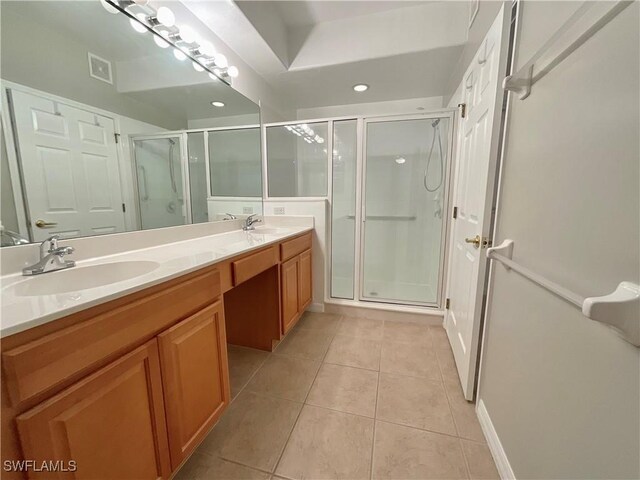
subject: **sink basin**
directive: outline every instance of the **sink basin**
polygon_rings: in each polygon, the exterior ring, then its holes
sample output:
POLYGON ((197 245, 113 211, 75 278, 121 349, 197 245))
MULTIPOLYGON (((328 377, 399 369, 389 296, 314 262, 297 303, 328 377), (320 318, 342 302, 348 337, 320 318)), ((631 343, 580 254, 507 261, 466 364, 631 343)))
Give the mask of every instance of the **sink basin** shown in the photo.
POLYGON ((255 230, 249 232, 254 233, 268 235, 272 235, 283 234, 288 233, 289 230, 285 228, 280 228, 260 227, 256 227, 255 230))
POLYGON ((72 268, 34 276, 5 288, 18 296, 27 296, 50 295, 73 292, 107 285, 141 276, 151 272, 159 267, 159 263, 151 261, 124 261, 72 268))

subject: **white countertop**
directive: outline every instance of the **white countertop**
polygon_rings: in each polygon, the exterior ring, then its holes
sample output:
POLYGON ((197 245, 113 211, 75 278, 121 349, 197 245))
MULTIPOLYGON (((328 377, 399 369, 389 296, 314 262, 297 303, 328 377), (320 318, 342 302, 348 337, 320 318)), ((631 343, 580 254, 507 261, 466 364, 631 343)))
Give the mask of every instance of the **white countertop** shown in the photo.
POLYGON ((260 226, 251 232, 236 230, 116 254, 78 261, 74 268, 44 274, 32 277, 25 277, 18 273, 1 277, 0 337, 5 337, 34 327, 91 307, 161 283, 222 261, 312 230, 310 226, 289 226, 277 228, 277 233, 272 228, 272 233, 261 233, 260 226), (46 278, 52 282, 64 281, 65 273, 82 268, 116 262, 157 262, 153 270, 133 278, 104 285, 71 292, 33 296, 20 294, 20 283, 36 279, 41 282, 46 278))

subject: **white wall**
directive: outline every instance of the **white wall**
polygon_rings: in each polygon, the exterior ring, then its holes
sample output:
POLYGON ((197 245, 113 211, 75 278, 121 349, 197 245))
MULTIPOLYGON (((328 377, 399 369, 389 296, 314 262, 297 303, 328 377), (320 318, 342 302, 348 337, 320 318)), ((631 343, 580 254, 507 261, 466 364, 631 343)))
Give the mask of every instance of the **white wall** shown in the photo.
MULTIPOLYGON (((495 241, 511 238, 515 241, 514 260, 585 296, 608 294, 623 280, 640 282, 640 179, 638 133, 640 129, 639 2, 635 2, 531 88, 531 96, 523 101, 511 99, 495 241)), ((493 264, 478 397, 488 413, 516 478, 640 478, 640 350, 624 341, 607 328, 584 317, 579 310, 514 273, 493 264)), ((570 10, 564 2, 524 2, 518 52, 530 55, 549 38, 548 21, 560 25, 558 16, 566 18, 570 10)), ((518 57, 518 65, 527 61, 524 54, 518 57)))
POLYGON ((324 311, 325 274, 326 264, 326 259, 328 258, 327 245, 328 200, 311 200, 300 198, 299 199, 283 200, 265 199, 263 206, 265 216, 271 216, 276 214, 276 209, 284 209, 284 215, 307 216, 313 216, 315 221, 314 227, 313 248, 313 300, 310 309, 314 311, 324 311))
POLYGON ((442 109, 443 103, 442 97, 426 97, 419 98, 389 101, 376 102, 329 106, 306 108, 297 110, 297 120, 305 119, 324 118, 350 116, 372 116, 389 115, 413 113, 419 113, 430 110, 442 109))

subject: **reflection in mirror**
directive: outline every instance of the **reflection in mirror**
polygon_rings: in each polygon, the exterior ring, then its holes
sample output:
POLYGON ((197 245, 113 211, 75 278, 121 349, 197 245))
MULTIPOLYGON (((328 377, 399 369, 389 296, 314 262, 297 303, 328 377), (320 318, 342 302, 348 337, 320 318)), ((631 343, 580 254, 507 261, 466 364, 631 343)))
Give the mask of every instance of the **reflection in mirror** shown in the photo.
MULTIPOLYGON (((66 237, 97 235, 221 220, 226 212, 236 215, 262 213, 262 184, 259 107, 160 37, 109 4, 109 13, 98 0, 79 2, 3 1, 1 21, 2 144, 1 148, 2 246, 41 241, 54 234, 66 237)), ((126 11, 135 17, 147 7, 132 3, 126 11)))

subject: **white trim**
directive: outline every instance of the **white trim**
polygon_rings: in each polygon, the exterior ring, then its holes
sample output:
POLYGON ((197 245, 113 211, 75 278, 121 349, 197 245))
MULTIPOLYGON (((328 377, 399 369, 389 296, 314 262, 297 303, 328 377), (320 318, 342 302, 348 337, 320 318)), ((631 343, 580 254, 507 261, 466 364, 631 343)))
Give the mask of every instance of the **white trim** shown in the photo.
POLYGON ((392 311, 440 316, 444 316, 444 311, 436 307, 411 305, 405 304, 399 304, 387 302, 373 302, 334 298, 329 298, 324 300, 327 305, 328 304, 357 307, 366 309, 392 311))
POLYGON ((20 173, 20 165, 17 153, 17 147, 14 140, 14 126, 9 107, 9 90, 2 80, 2 107, 0 111, 8 163, 10 175, 10 180, 13 192, 14 203, 18 225, 18 233, 31 241, 32 237, 28 227, 27 210, 23 194, 22 177, 20 173))
POLYGON ((476 412, 478 419, 499 474, 502 480, 515 480, 516 478, 505 451, 495 429, 482 399, 479 399, 476 408, 476 412))

